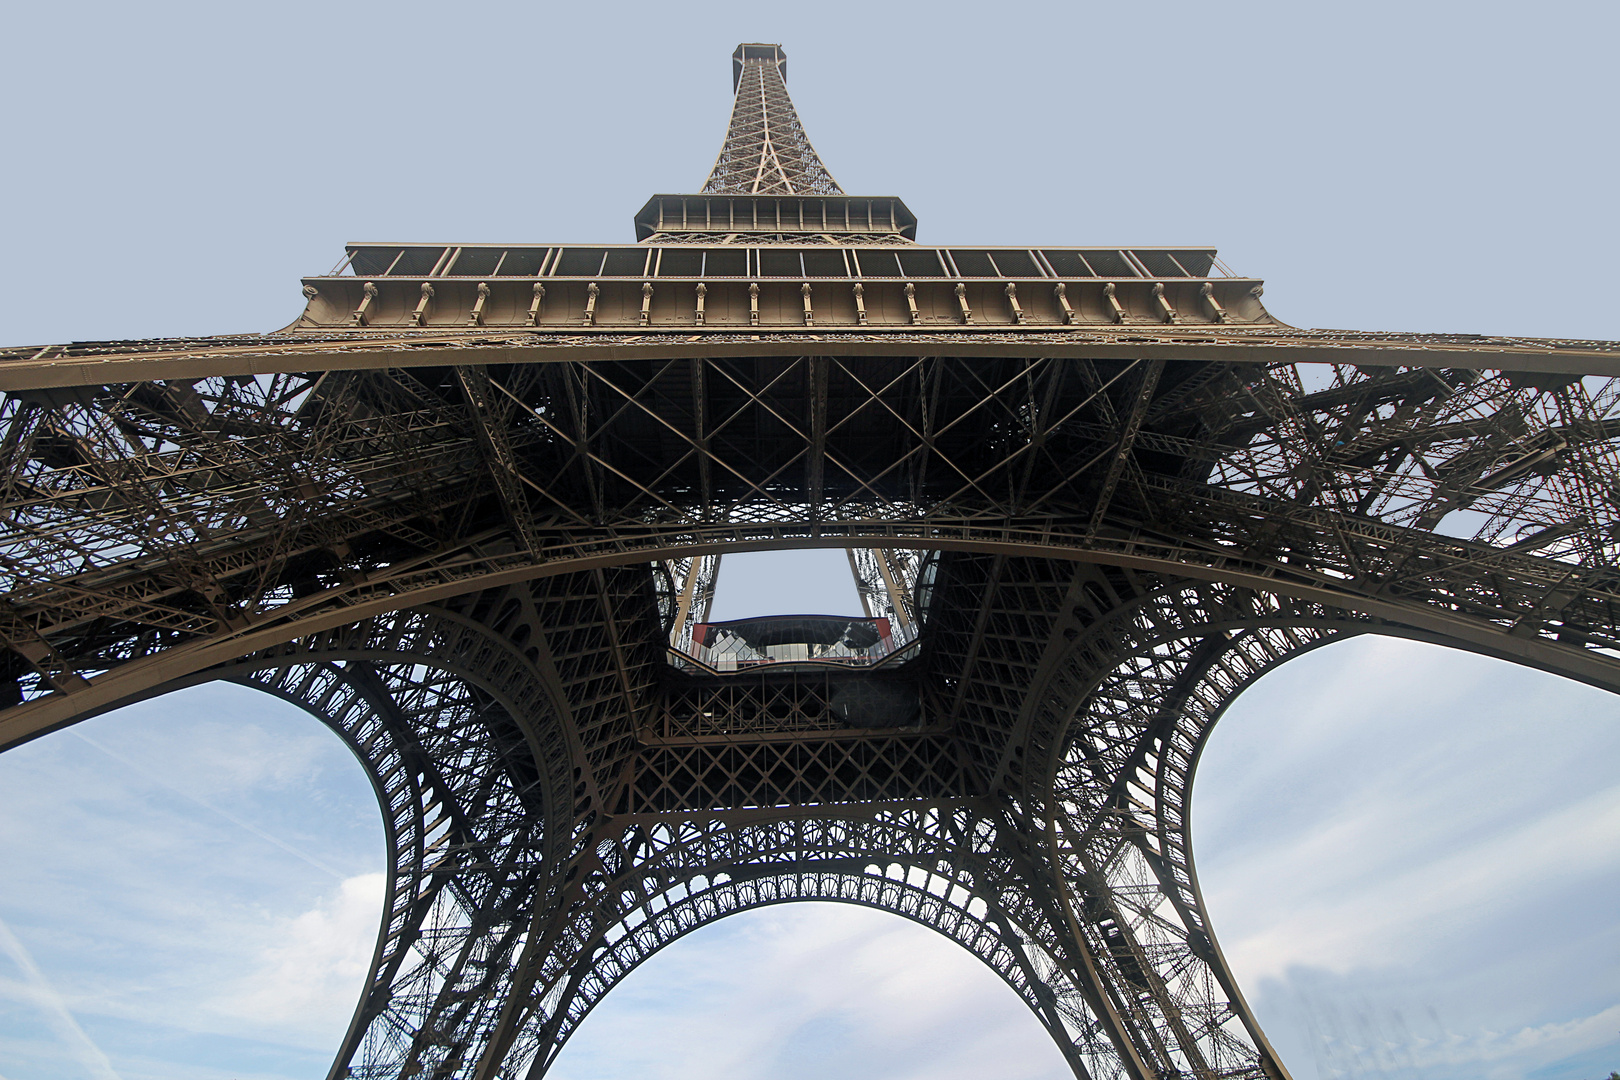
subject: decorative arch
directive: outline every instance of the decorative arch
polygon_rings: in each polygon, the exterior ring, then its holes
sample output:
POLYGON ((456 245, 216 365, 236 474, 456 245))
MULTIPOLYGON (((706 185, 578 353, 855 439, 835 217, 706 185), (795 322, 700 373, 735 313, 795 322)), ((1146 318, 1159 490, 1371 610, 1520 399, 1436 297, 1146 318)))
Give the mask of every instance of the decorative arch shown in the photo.
MULTIPOLYGON (((419 1068, 493 1077, 542 1074, 592 1007, 645 958, 699 926, 750 907, 816 898, 863 904, 932 926, 967 947, 1021 995, 1079 1076, 1109 1077, 1176 1068, 1192 1075, 1285 1076, 1231 975, 1204 912, 1190 846, 1188 810, 1195 761, 1214 724, 1241 689, 1292 655, 1350 634, 1378 632, 1498 652, 1347 609, 1214 581, 1132 574, 1065 560, 1031 560, 1053 576, 1020 582, 1052 621, 1017 713, 980 740, 990 768, 982 795, 860 816, 722 813, 706 825, 667 814, 618 815, 608 828, 580 795, 586 748, 530 639, 540 616, 529 609, 517 631, 472 617, 474 607, 402 610, 276 646, 166 684, 161 691, 219 678, 253 686, 306 708, 343 736, 367 770, 382 804, 394 866, 371 976, 331 1075, 392 1078, 419 1068), (888 866, 919 872, 933 887, 893 877, 888 866)), ((497 597, 483 609, 513 618, 515 600, 497 597)))
POLYGON ((261 691, 300 707, 336 733, 356 756, 378 798, 391 863, 378 937, 365 987, 333 1064, 331 1076, 400 1076, 445 1065, 444 1049, 476 1044, 510 986, 512 959, 567 847, 573 805, 554 793, 571 789, 561 732, 542 682, 526 657, 488 628, 452 612, 417 609, 313 636, 177 680, 141 696, 144 700, 204 682, 226 681, 261 691))
POLYGON ((875 814, 808 818, 791 822, 661 821, 633 824, 599 848, 597 869, 588 877, 567 933, 557 935, 542 971, 528 990, 521 1033, 500 1050, 500 1075, 537 1076, 549 1066, 574 1030, 611 989, 655 953, 695 929, 746 909, 803 900, 834 900, 883 910, 931 927, 970 950, 1021 996, 1079 1076, 1110 1076, 1116 1050, 1097 1021, 1047 901, 1026 887, 1032 878, 994 809, 975 801, 875 814))

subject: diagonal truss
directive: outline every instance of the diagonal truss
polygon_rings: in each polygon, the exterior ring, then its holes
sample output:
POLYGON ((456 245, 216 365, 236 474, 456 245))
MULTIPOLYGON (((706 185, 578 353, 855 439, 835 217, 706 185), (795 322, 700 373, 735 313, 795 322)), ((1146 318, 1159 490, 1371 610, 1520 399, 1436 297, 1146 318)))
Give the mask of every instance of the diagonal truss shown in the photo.
POLYGON ((231 679, 297 703, 341 734, 369 772, 382 806, 394 866, 370 979, 330 1076, 538 1078, 604 994, 661 947, 713 919, 766 904, 820 898, 881 908, 939 930, 981 958, 1031 1007, 1079 1078, 1286 1078, 1233 980, 1203 906, 1190 847, 1188 796, 1200 747, 1232 698, 1276 663, 1345 634, 1389 633, 1478 651, 1620 691, 1620 344, 1295 330, 1271 319, 1248 280, 1199 279, 1165 252, 978 252, 1037 274, 883 279, 874 247, 789 250, 792 228, 894 230, 871 206, 814 207, 774 196, 838 192, 792 116, 776 46, 741 47, 731 133, 707 189, 729 197, 681 220, 737 243, 739 197, 777 251, 731 250, 717 263, 759 278, 681 278, 694 309, 668 307, 664 266, 709 267, 654 245, 618 255, 633 272, 616 287, 608 248, 561 274, 568 249, 528 253, 520 281, 499 277, 510 251, 474 253, 495 286, 458 273, 464 249, 442 249, 394 282, 403 247, 369 280, 323 277, 304 321, 265 337, 81 344, 0 353, 0 749, 128 702, 208 679, 231 679), (722 673, 691 660, 725 552, 811 546, 846 549, 868 617, 887 620, 904 646, 863 664, 778 663, 722 673), (452 331, 423 321, 460 288, 476 307, 452 331), (317 306, 344 288, 358 298, 336 326, 317 306))
POLYGON ((779 45, 746 44, 739 46, 733 58, 735 99, 723 146, 702 191, 706 193, 787 194, 839 194, 843 192, 812 147, 785 87, 786 58, 779 45))

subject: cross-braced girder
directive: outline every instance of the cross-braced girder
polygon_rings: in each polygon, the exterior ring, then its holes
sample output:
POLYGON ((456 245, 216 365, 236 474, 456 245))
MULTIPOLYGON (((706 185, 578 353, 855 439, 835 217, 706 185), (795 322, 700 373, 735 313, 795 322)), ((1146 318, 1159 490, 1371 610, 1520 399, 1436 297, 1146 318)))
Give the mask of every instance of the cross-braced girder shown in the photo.
POLYGON ((534 903, 567 850, 568 816, 553 813, 556 791, 569 785, 545 688, 509 644, 451 613, 420 611, 399 614, 254 655, 207 674, 257 688, 300 705, 336 731, 360 759, 379 797, 391 864, 378 943, 359 1006, 337 1055, 334 1076, 454 1075, 491 1023, 511 977, 510 961, 534 903), (551 776, 535 772, 549 758, 551 776))
POLYGON ((740 45, 734 58, 734 87, 736 95, 723 146, 703 189, 704 193, 772 194, 841 194, 841 190, 811 145, 785 87, 786 58, 779 45, 740 45))
POLYGON ((1285 1078, 1224 962, 1196 883, 1187 813, 1194 766, 1214 723, 1243 687, 1292 655, 1347 634, 1383 632, 1461 647, 1620 689, 1620 343, 1295 330, 1265 312, 1257 283, 1223 274, 1212 250, 922 249, 902 204, 841 196, 792 112, 777 46, 743 46, 736 55, 737 107, 706 196, 657 196, 637 219, 641 248, 354 247, 342 273, 308 283, 309 310, 287 332, 251 338, 99 343, 0 352, 0 750, 127 701, 207 679, 236 679, 298 703, 342 734, 372 778, 382 806, 393 865, 375 962, 332 1076, 538 1078, 602 995, 663 945, 712 920, 765 904, 812 898, 865 904, 933 926, 984 960, 1024 999, 1081 1077, 1285 1078), (696 657, 724 553, 795 547, 845 548, 868 619, 886 621, 900 647, 857 665, 752 659, 724 672, 696 657))
MULTIPOLYGON (((594 902, 557 884, 625 820, 805 807, 889 807, 985 799, 1029 845, 1019 887, 1048 897, 1032 927, 1072 988, 1036 1004, 1051 1031, 1064 1015, 1071 1060, 1094 1074, 1256 1075, 1274 1065, 1225 968, 1199 902, 1186 835, 1185 796, 1201 734, 1237 686, 1323 634, 1377 628, 1449 641, 1613 686, 1616 397, 1612 383, 1455 368, 1354 368, 997 358, 803 356, 470 367, 111 386, 6 401, 12 566, 21 569, 6 634, 25 701, 6 718, 20 735, 204 670, 223 652, 274 656, 278 641, 321 641, 438 589, 444 613, 511 651, 543 691, 513 715, 536 723, 525 782, 554 774, 542 834, 557 846, 475 894, 445 888, 414 854, 429 825, 401 826, 396 890, 421 950, 384 952, 346 1062, 381 1076, 419 1059, 451 1075, 497 1074, 519 1054, 546 1063, 590 999, 588 971, 548 1006, 529 988, 594 902), (667 665, 675 610, 711 588, 715 551, 827 541, 857 546, 870 599, 917 620, 920 651, 902 666, 858 676, 906 706, 901 729, 853 726, 833 702, 852 677, 805 672, 696 678, 667 665), (1435 525, 1458 511, 1473 515, 1470 540, 1440 534, 1435 525), (900 598, 882 572, 927 585, 900 598), (946 549, 920 574, 919 548, 946 549)), ((343 686, 351 704, 402 729, 436 691, 396 665, 433 650, 417 641, 391 664, 283 666, 278 692, 307 698, 343 686)), ((815 894, 869 900, 876 885, 859 875, 815 894)), ((458 678, 506 670, 488 648, 458 678)), ((760 892, 686 909, 717 913, 768 895, 760 892)))
POLYGON ((1591 378, 1543 389, 1509 371, 1167 365, 1138 420, 1133 403, 1145 365, 1051 360, 967 360, 835 357, 825 380, 825 430, 810 423, 808 359, 708 360, 695 381, 686 361, 522 366, 487 371, 488 392, 513 402, 502 445, 521 469, 522 489, 497 484, 455 370, 86 387, 54 399, 8 397, 9 566, 16 576, 4 632, 28 697, 142 656, 422 595, 478 586, 479 579, 663 551, 828 541, 901 547, 1001 546, 1166 563, 1295 589, 1449 614, 1533 643, 1560 642, 1595 656, 1612 645, 1615 389, 1591 378), (810 514, 810 461, 819 446, 822 509, 810 514), (191 413, 156 404, 189 395, 201 403, 191 413))

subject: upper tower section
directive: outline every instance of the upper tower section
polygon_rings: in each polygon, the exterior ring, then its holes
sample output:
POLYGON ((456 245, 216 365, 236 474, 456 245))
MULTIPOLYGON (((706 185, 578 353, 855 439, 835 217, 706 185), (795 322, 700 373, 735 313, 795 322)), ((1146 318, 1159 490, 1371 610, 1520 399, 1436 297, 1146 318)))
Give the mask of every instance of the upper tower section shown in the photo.
POLYGON ((1246 324, 1276 325, 1260 301, 1259 281, 1236 276, 1206 247, 935 247, 916 244, 916 219, 899 198, 846 195, 812 148, 786 91, 784 50, 773 44, 743 44, 731 56, 735 101, 723 150, 700 193, 656 195, 635 215, 637 244, 447 243, 353 243, 332 273, 303 280, 308 304, 295 329, 326 333, 336 329, 482 333, 486 328, 578 334, 729 334, 742 329, 823 333, 1060 332, 1080 327, 1246 324))
POLYGON ((735 98, 724 143, 702 191, 707 194, 838 195, 843 192, 810 143, 786 89, 786 55, 779 44, 741 44, 733 54, 733 79, 735 98))
POLYGON ((725 139, 712 171, 697 195, 656 195, 636 216, 637 240, 664 243, 697 242, 886 243, 914 241, 917 220, 899 199, 891 197, 852 197, 845 194, 812 146, 786 89, 786 52, 777 44, 744 43, 733 52, 732 71, 735 97, 725 139))

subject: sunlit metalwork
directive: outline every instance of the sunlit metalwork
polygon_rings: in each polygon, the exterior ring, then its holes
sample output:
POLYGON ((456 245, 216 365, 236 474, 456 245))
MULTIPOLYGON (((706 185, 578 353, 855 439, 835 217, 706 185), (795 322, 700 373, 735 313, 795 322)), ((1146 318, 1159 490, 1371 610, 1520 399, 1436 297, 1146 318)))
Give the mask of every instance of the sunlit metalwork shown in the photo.
POLYGON ((0 351, 3 747, 182 684, 232 678, 299 703, 341 733, 374 778, 395 866, 369 983, 332 1076, 538 1077, 602 995, 657 949, 709 920, 767 903, 826 898, 887 909, 945 933, 985 961, 1028 1003, 1079 1077, 1286 1077, 1231 977, 1202 905, 1189 846, 1187 798, 1202 740, 1234 696, 1272 665, 1336 637, 1372 631, 1453 645, 1620 690, 1620 344, 1601 342, 1297 330, 1265 310, 1259 281, 1234 275, 1207 248, 926 248, 900 200, 844 195, 810 147, 786 94, 780 47, 745 44, 733 59, 737 104, 720 158, 702 194, 655 196, 637 216, 634 246, 353 245, 333 273, 304 280, 305 310, 285 331, 262 336, 80 344, 0 351), (846 549, 867 619, 730 626, 722 656, 709 613, 723 553, 790 547, 846 549))

